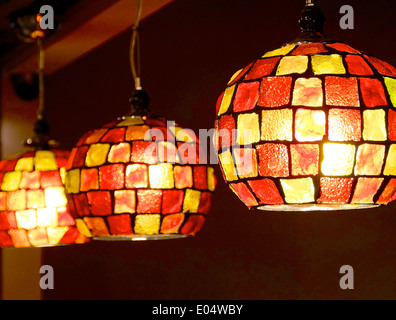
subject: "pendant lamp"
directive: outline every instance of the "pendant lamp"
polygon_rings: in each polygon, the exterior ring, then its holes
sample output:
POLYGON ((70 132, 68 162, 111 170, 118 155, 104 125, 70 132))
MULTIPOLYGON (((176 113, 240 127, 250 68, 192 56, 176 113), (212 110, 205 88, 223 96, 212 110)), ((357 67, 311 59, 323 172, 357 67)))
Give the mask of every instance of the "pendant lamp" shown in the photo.
POLYGON ((149 98, 141 85, 139 63, 135 61, 140 52, 135 52, 138 45, 138 31, 143 2, 139 0, 137 20, 134 25, 130 51, 132 73, 135 84, 135 90, 130 101, 132 109, 130 113, 97 129, 91 130, 82 136, 72 151, 67 168, 67 189, 69 201, 73 206, 74 217, 79 229, 85 236, 100 240, 152 240, 178 238, 195 235, 202 227, 208 214, 216 181, 213 168, 199 163, 200 145, 193 132, 154 115, 148 110, 149 98))
POLYGON ((85 243, 88 239, 79 232, 69 211, 64 185, 65 173, 65 166, 71 152, 57 148, 53 140, 48 140, 49 125, 44 116, 44 52, 42 42, 46 32, 39 32, 40 15, 36 15, 27 21, 37 21, 32 32, 25 34, 29 41, 36 40, 39 50, 39 106, 37 114, 37 121, 34 128, 35 133, 34 137, 26 141, 26 146, 33 149, 0 162, 0 247, 32 247, 53 246, 63 244, 85 243))
POLYGON ((238 72, 232 77, 217 104, 217 115, 215 123, 216 135, 215 140, 220 166, 227 184, 247 207, 271 211, 303 211, 365 209, 388 204, 396 199, 396 68, 381 60, 341 42, 327 39, 323 34, 325 18, 314 1, 307 1, 300 22, 302 32, 298 39, 279 48, 268 52, 238 72))

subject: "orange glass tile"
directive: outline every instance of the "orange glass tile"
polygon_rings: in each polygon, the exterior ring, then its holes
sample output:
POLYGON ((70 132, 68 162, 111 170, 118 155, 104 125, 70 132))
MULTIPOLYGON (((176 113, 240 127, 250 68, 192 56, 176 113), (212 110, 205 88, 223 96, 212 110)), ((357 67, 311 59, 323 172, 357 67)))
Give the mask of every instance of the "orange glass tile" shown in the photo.
POLYGON ((142 188, 147 188, 148 186, 148 169, 146 165, 137 164, 127 165, 126 171, 125 186, 125 187, 129 189, 142 188))
POLYGON ((175 186, 177 189, 192 188, 193 186, 193 179, 192 168, 189 166, 175 166, 174 168, 175 182, 175 186))
POLYGON ((81 172, 81 177, 80 181, 81 185, 80 189, 82 192, 86 191, 95 190, 99 189, 99 178, 98 169, 94 168, 92 169, 82 169, 81 172))
POLYGON ((202 228, 206 219, 205 218, 204 216, 200 215, 191 215, 184 224, 181 230, 181 233, 187 235, 194 235, 199 232, 202 228))
POLYGON ((326 123, 326 117, 325 112, 321 111, 302 109, 298 109, 296 113, 295 126, 295 136, 298 141, 303 142, 321 141, 325 135, 326 123))
POLYGON ((29 230, 28 233, 28 238, 32 246, 40 246, 48 244, 49 242, 46 230, 45 228, 36 228, 38 229, 29 230))
POLYGON ((180 213, 179 214, 175 214, 169 215, 165 217, 164 218, 161 225, 161 230, 159 231, 163 234, 169 234, 178 233, 180 228, 183 223, 185 218, 184 214, 180 213))
POLYGON ((293 141, 293 113, 292 109, 281 109, 279 110, 266 110, 262 111, 261 128, 261 140, 268 141, 293 141))
POLYGON ((361 52, 355 49, 354 49, 348 45, 341 43, 334 43, 332 44, 326 44, 326 46, 334 49, 338 51, 340 51, 355 54, 360 54, 361 52))
POLYGON ((259 92, 260 82, 252 82, 248 83, 242 83, 238 85, 237 91, 234 100, 233 104, 233 108, 234 112, 240 112, 254 109, 257 104, 259 96, 259 92))
POLYGON ((377 70, 377 71, 383 75, 388 76, 396 77, 396 68, 391 65, 390 64, 379 59, 375 57, 365 55, 365 57, 377 70))
POLYGON ((233 153, 237 169, 237 173, 240 179, 247 178, 252 178, 258 176, 258 171, 256 150, 251 148, 234 148, 233 153))
POLYGON ((377 202, 379 204, 386 204, 390 203, 392 199, 396 193, 396 179, 391 179, 385 188, 377 202))
POLYGON ((374 202, 374 197, 377 193, 384 179, 382 178, 359 178, 357 183, 353 197, 351 202, 353 203, 366 204, 370 204, 374 202))
POLYGON ((362 136, 361 119, 361 115, 359 110, 345 109, 338 109, 334 108, 329 110, 329 141, 360 141, 362 136))
POLYGON ((260 91, 260 95, 258 105, 264 107, 278 107, 288 105, 290 101, 290 96, 292 80, 292 77, 269 77, 263 79, 261 84, 260 91))
POLYGON ((84 217, 84 221, 91 232, 93 237, 105 237, 110 235, 108 228, 104 219, 105 218, 99 217, 84 217))
MULTIPOLYGON (((2 211, 6 211, 6 192, 0 192, 0 214, 1 212, 2 211)), ((1 231, 1 227, 0 225, 0 229, 1 231)))
POLYGON ((127 127, 126 134, 126 139, 127 141, 138 140, 151 140, 151 138, 150 127, 146 125, 141 125, 143 126, 131 126, 127 127))
POLYGON ((348 65, 348 70, 350 74, 355 75, 359 75, 363 76, 368 75, 372 75, 374 74, 372 70, 369 66, 361 56, 353 55, 347 55, 345 59, 348 65))
POLYGON ((319 145, 313 144, 298 144, 296 145, 291 145, 290 148, 291 153, 292 175, 295 176, 300 176, 317 175, 319 172, 319 160, 320 152, 319 145))
POLYGON ((27 235, 27 231, 26 230, 18 229, 12 229, 8 231, 9 235, 11 236, 13 245, 17 248, 22 247, 27 247, 31 246, 27 235))
POLYGON ((126 163, 130 161, 131 151, 131 147, 129 143, 119 143, 121 144, 114 145, 112 146, 108 155, 108 161, 111 163, 126 163))
POLYGON ((133 162, 140 163, 153 164, 157 163, 157 145, 155 142, 143 141, 134 141, 132 144, 132 148, 131 161, 133 162))
POLYGON ((379 175, 381 174, 385 156, 385 145, 364 144, 359 147, 357 153, 356 165, 354 171, 356 175, 368 175, 366 176, 375 175, 379 175))
POLYGON ((320 107, 323 105, 323 96, 322 83, 321 79, 317 78, 300 78, 296 80, 293 96, 293 105, 297 106, 301 106, 320 107))
POLYGON ((363 100, 366 106, 369 107, 385 106, 388 104, 384 88, 382 84, 379 80, 375 79, 367 78, 360 78, 360 87, 362 94, 363 100))
POLYGON ((270 143, 257 146, 256 148, 258 152, 259 156, 259 175, 267 177, 287 177, 289 174, 289 158, 288 153, 287 146, 282 144, 272 144, 270 143))
POLYGON ((87 136, 82 138, 85 138, 84 141, 80 141, 82 145, 83 144, 94 144, 100 141, 100 140, 103 136, 108 130, 109 129, 96 129, 87 133, 87 136))
POLYGON ((136 211, 136 206, 135 191, 133 190, 119 190, 115 191, 114 196, 115 200, 114 213, 118 214, 125 213, 135 213, 136 211))
POLYGON ((324 53, 328 52, 328 51, 324 46, 322 43, 310 43, 308 44, 302 44, 298 46, 294 51, 293 49, 292 55, 307 55, 311 54, 324 53))
POLYGON ((287 56, 283 58, 282 59, 277 70, 277 75, 302 74, 307 71, 309 58, 307 57, 309 56, 287 56))
POLYGON ((115 164, 113 165, 108 165, 100 167, 100 189, 104 190, 107 189, 111 190, 120 189, 124 187, 124 165, 122 164, 115 164))
POLYGON ((88 202, 89 202, 91 208, 91 212, 93 216, 104 216, 111 215, 112 213, 112 203, 111 196, 110 192, 106 191, 92 191, 87 193, 88 202))
POLYGON ((137 193, 138 200, 137 205, 137 213, 161 213, 161 207, 162 191, 160 190, 138 190, 137 193))
POLYGON ((355 78, 328 77, 327 77, 326 77, 325 81, 326 95, 326 101, 327 105, 333 106, 344 107, 359 107, 360 105, 358 87, 357 79, 355 78))
POLYGON ((354 179, 352 178, 330 178, 326 177, 320 179, 320 197, 317 202, 325 204, 333 204, 338 203, 343 204, 348 203, 350 198, 354 179))
POLYGON ((388 129, 389 139, 392 141, 396 141, 396 111, 390 110, 388 112, 388 129))
POLYGON ((226 116, 222 116, 219 120, 219 147, 222 149, 229 147, 235 144, 236 140, 236 125, 234 117, 231 115, 224 115, 226 116))
POLYGON ((8 210, 15 211, 19 210, 23 210, 27 209, 26 190, 18 190, 16 191, 8 192, 6 197, 7 199, 7 206, 8 210))
POLYGON ((44 171, 40 172, 40 180, 41 186, 42 188, 53 187, 59 187, 63 186, 63 185, 61 177, 60 172, 59 170, 55 170, 53 171, 44 171))
POLYGON ((274 57, 276 58, 261 59, 256 62, 251 69, 247 75, 246 74, 245 80, 249 80, 258 79, 267 76, 271 75, 275 67, 280 59, 280 57, 274 57))
POLYGON ((26 192, 27 198, 27 209, 32 209, 41 208, 45 207, 45 197, 44 190, 39 189, 37 190, 29 190, 26 192))
POLYGON ((324 175, 331 176, 350 176, 353 172, 353 168, 354 164, 356 147, 351 144, 329 143, 324 143, 323 148, 324 158, 321 166, 321 170, 324 175))
POLYGON ((184 191, 180 190, 166 190, 163 192, 162 209, 162 213, 165 214, 179 213, 182 212, 182 208, 184 200, 184 191))
POLYGON ((126 128, 113 128, 115 129, 111 129, 102 137, 101 142, 115 143, 119 143, 125 140, 125 136, 126 128))
POLYGON ((122 215, 117 215, 109 216, 107 219, 109 227, 110 233, 113 235, 133 235, 132 225, 131 220, 131 216, 128 214, 120 214, 122 215))
POLYGON ((250 207, 254 207, 258 205, 258 203, 256 199, 252 193, 245 184, 246 183, 241 182, 239 183, 231 183, 230 186, 232 190, 241 200, 241 201, 245 203, 246 206, 250 207))
POLYGON ((24 171, 22 174, 21 182, 19 187, 22 189, 36 189, 40 188, 40 172, 38 171, 34 171, 30 172, 24 171))
POLYGON ((260 204, 267 204, 269 205, 282 204, 284 203, 282 198, 275 184, 272 180, 268 179, 263 179, 261 180, 252 180, 248 181, 249 184, 251 188, 260 201, 260 204))

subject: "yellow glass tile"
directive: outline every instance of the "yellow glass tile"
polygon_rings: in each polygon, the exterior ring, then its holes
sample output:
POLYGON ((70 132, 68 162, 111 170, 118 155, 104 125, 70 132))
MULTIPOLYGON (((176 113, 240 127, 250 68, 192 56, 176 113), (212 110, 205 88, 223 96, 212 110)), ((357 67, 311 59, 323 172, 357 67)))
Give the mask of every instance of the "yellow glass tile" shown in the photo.
POLYGON ((267 141, 293 141, 293 111, 290 109, 281 109, 279 110, 266 110, 262 111, 261 134, 261 139, 267 141))
POLYGON ((295 128, 295 135, 297 140, 301 142, 306 142, 321 141, 325 135, 326 125, 326 117, 325 112, 317 110, 298 109, 296 113, 295 128))
POLYGON ((42 228, 36 228, 34 229, 28 230, 27 233, 28 238, 31 244, 31 246, 37 247, 44 246, 49 244, 48 240, 47 233, 46 229, 42 228))
POLYGON ((308 67, 308 56, 289 56, 282 58, 282 59, 277 70, 277 75, 286 75, 296 73, 300 74, 305 73, 308 67))
POLYGON ((67 193, 71 193, 74 194, 79 193, 80 189, 80 170, 78 169, 75 169, 68 171, 66 177, 66 185, 65 183, 67 193))
POLYGON ((331 54, 333 55, 316 55, 312 56, 312 67, 315 75, 328 74, 345 74, 346 72, 342 61, 342 57, 340 55, 336 54, 331 54))
POLYGON ((207 168, 207 173, 208 187, 209 191, 214 191, 216 186, 216 179, 215 172, 214 168, 210 167, 207 168))
POLYGON ((17 227, 23 229, 27 229, 27 230, 36 228, 37 224, 37 219, 36 210, 32 209, 29 210, 17 211, 16 210, 15 216, 16 214, 17 227))
POLYGON ((146 214, 142 215, 137 215, 135 219, 135 234, 148 235, 152 235, 157 234, 159 233, 161 216, 156 214, 146 214))
POLYGON ((383 162, 385 157, 385 145, 364 144, 358 147, 356 165, 354 171, 355 175, 380 175, 382 171, 383 162))
POLYGON ((396 106, 396 79, 384 77, 384 78, 388 93, 389 93, 391 100, 392 103, 395 108, 396 106))
POLYGON ((67 205, 67 199, 65 193, 65 191, 63 187, 50 187, 45 189, 45 198, 46 206, 49 208, 53 208, 67 205))
POLYGON ((87 153, 86 158, 86 165, 89 167, 99 166, 105 164, 110 147, 110 145, 108 144, 94 144, 92 145, 91 145, 87 153))
POLYGON ((219 155, 219 159, 221 164, 221 166, 226 177, 227 181, 233 181, 238 180, 238 178, 235 167, 234 162, 232 158, 231 152, 227 150, 219 155))
POLYGON ((321 79, 317 78, 300 78, 296 80, 293 96, 293 100, 292 104, 296 106, 300 106, 319 107, 323 106, 323 94, 322 83, 321 79))
POLYGON ((55 155, 53 152, 44 150, 39 150, 35 152, 34 162, 34 166, 36 170, 42 171, 46 171, 57 170, 58 168, 55 155))
POLYGON ((81 219, 75 219, 77 229, 78 229, 80 233, 89 238, 92 237, 92 233, 91 232, 84 221, 81 219))
POLYGON ((22 158, 18 160, 15 167, 15 171, 33 171, 34 165, 33 161, 33 157, 29 157, 27 158, 22 158))
POLYGON ((304 178, 302 179, 281 179, 281 184, 285 195, 285 199, 287 203, 292 204, 299 204, 310 203, 315 201, 315 191, 313 182, 312 178, 304 178))
POLYGON ((387 141, 386 120, 386 115, 384 110, 379 109, 377 110, 365 110, 363 113, 363 136, 364 140, 369 141, 387 141))
POLYGON ((281 48, 268 52, 263 56, 264 58, 267 57, 282 56, 287 54, 291 52, 295 47, 295 45, 288 45, 281 48))
POLYGON ((354 162, 356 149, 355 145, 332 143, 325 143, 323 146, 324 155, 324 159, 322 163, 321 169, 323 174, 329 176, 347 176, 353 173, 354 162))
POLYGON ((233 97, 236 85, 232 85, 234 86, 229 87, 226 89, 220 106, 218 114, 219 116, 222 114, 223 114, 228 111, 229 108, 233 97))
POLYGON ((197 140, 195 134, 192 130, 188 129, 184 129, 180 127, 170 126, 169 129, 175 137, 176 139, 176 141, 186 142, 190 142, 192 143, 196 141, 197 140))
POLYGON ((395 176, 396 174, 396 144, 392 144, 390 147, 388 154, 384 171, 384 175, 391 175, 395 176))
POLYGON ((237 171, 239 178, 243 179, 244 178, 252 178, 258 176, 258 171, 257 160, 256 149, 250 148, 245 148, 241 149, 237 148, 233 148, 233 152, 235 163, 237 167, 237 171))
POLYGON ((117 127, 126 126, 133 126, 137 125, 144 124, 144 122, 142 118, 140 117, 127 117, 127 118, 117 124, 117 127))
POLYGON ((201 192, 195 190, 189 189, 186 190, 184 201, 183 204, 183 211, 184 213, 188 212, 193 213, 198 213, 199 206, 200 200, 201 192))
POLYGON ((65 184, 67 172, 66 173, 66 169, 65 167, 61 167, 59 170, 59 171, 61 178, 62 183, 65 184))
POLYGON ((51 227, 47 228, 47 230, 48 240, 50 244, 55 245, 59 243, 68 230, 70 228, 67 226, 63 226, 65 227, 54 227, 56 228, 51 227))
POLYGON ((174 188, 174 180, 173 165, 169 163, 162 163, 164 164, 153 165, 149 166, 149 177, 150 187, 154 189, 170 189, 174 188))
POLYGON ((236 79, 243 70, 244 69, 241 69, 236 72, 235 73, 231 78, 228 83, 228 85, 231 84, 234 79, 236 79))
POLYGON ((238 116, 237 133, 237 142, 241 145, 249 145, 260 141, 260 137, 259 118, 258 114, 252 113, 247 114, 242 114, 238 116))
POLYGON ((151 136, 150 127, 146 125, 141 125, 143 126, 129 126, 126 131, 126 139, 127 141, 138 140, 147 140, 147 141, 151 140, 151 136))
POLYGON ((13 172, 9 172, 5 173, 2 184, 1 189, 4 191, 14 191, 18 190, 21 180, 22 176, 22 172, 20 171, 11 171, 13 172))
POLYGON ((37 209, 37 226, 40 227, 56 227, 58 224, 58 214, 55 208, 41 208, 37 209))

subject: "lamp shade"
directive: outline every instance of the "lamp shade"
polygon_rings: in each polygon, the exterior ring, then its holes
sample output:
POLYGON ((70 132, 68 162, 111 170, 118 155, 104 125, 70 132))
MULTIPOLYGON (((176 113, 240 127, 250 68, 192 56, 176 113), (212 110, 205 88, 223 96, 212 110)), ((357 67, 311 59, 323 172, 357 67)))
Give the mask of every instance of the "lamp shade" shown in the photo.
POLYGON ((26 152, 18 156, 0 162, 0 180, 1 184, 0 199, 0 247, 7 247, 12 246, 17 247, 48 246, 62 244, 84 243, 87 239, 75 228, 75 222, 69 211, 64 186, 65 168, 70 152, 62 150, 37 150, 26 152))
POLYGON ((234 75, 218 101, 215 128, 219 161, 225 180, 242 201, 250 208, 286 211, 348 209, 366 208, 387 204, 396 199, 396 69, 389 64, 340 42, 323 40, 295 42, 269 52, 234 75))
POLYGON ((199 164, 199 142, 193 133, 174 124, 170 125, 165 120, 144 116, 127 116, 108 124, 101 128, 89 131, 81 138, 72 152, 67 168, 67 189, 78 227, 84 235, 101 240, 138 240, 174 238, 194 235, 202 228, 210 208, 212 195, 216 184, 213 167, 199 164))

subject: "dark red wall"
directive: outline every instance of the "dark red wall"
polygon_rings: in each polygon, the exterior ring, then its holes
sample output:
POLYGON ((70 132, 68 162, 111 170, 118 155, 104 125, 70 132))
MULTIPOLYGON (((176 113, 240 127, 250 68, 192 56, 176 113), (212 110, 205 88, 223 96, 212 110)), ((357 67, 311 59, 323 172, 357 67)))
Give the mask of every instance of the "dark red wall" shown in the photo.
MULTIPOLYGON (((249 212, 224 183, 216 166, 219 181, 213 209, 203 230, 193 239, 137 243, 93 243, 82 246, 44 249, 44 262, 55 268, 55 290, 43 292, 46 299, 330 299, 396 299, 396 220, 395 205, 367 211, 318 213, 277 213, 249 212), (339 268, 344 265, 352 265, 355 271, 355 291, 342 291, 339 286, 339 268)), ((144 86, 151 96, 151 107, 153 111, 192 129, 211 128, 214 122, 216 101, 232 74, 266 52, 294 39, 299 33, 297 21, 304 4, 304 0, 179 0, 142 22, 142 65, 144 86)), ((47 90, 47 104, 53 135, 71 147, 85 131, 102 125, 129 111, 128 100, 132 87, 128 56, 130 32, 125 33, 48 79, 47 90)), ((365 1, 318 1, 327 17, 326 33, 330 37, 338 39, 396 65, 396 18, 396 2, 387 0, 365 1), (355 10, 355 30, 344 31, 339 28, 339 8, 345 4, 351 4, 355 10)))

